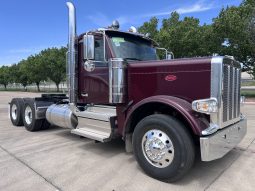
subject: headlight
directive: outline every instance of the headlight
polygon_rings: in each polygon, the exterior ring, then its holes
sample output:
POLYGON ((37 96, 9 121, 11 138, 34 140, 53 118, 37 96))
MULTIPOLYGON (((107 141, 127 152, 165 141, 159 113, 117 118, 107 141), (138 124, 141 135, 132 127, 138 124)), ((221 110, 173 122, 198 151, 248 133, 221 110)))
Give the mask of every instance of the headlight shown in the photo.
POLYGON ((207 114, 214 113, 218 112, 218 103, 216 98, 209 98, 211 99, 206 99, 196 100, 192 102, 192 109, 198 112, 205 113, 207 114))

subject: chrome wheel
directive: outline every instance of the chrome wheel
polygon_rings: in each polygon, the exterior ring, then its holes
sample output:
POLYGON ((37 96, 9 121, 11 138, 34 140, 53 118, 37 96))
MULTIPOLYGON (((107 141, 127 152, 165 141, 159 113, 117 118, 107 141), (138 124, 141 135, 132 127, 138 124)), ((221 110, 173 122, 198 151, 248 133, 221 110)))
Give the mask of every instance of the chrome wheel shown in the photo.
POLYGON ((147 131, 144 135, 142 141, 142 147, 143 153, 148 162, 154 166, 160 168, 164 168, 170 165, 173 160, 174 156, 174 148, 171 140, 168 136, 167 134, 160 130, 154 129, 147 131))
POLYGON ((32 122, 32 110, 30 106, 27 106, 25 109, 25 120, 28 125, 30 125, 32 122))
POLYGON ((17 107, 14 103, 11 108, 11 116, 13 120, 16 120, 17 118, 17 107))

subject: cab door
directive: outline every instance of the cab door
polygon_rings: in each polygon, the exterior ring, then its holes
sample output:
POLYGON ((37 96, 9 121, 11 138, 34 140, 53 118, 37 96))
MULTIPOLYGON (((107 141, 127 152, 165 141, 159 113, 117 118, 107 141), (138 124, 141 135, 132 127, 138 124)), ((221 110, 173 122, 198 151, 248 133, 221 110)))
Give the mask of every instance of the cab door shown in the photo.
POLYGON ((84 66, 85 61, 83 59, 81 65, 80 63, 79 86, 79 97, 82 102, 92 104, 108 104, 109 102, 109 77, 108 62, 106 62, 108 56, 106 51, 105 56, 106 54, 106 58, 104 58, 104 40, 102 35, 99 35, 95 36, 95 59, 92 61, 95 67, 92 71, 87 71, 84 66))

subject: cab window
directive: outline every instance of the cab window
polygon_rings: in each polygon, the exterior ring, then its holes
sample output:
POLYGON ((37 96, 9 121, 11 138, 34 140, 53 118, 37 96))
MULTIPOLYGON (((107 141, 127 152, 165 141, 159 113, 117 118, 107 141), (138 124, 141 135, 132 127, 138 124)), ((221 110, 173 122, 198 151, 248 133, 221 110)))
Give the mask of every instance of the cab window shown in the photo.
POLYGON ((105 61, 104 58, 104 44, 103 39, 101 36, 100 38, 96 38, 95 41, 95 61, 105 61))

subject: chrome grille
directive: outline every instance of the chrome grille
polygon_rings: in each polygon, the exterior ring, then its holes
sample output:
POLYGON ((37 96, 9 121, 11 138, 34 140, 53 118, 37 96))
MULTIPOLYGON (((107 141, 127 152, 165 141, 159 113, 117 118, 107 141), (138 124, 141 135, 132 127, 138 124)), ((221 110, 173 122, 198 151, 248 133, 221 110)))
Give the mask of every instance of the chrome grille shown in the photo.
POLYGON ((240 69, 237 68, 230 65, 224 65, 223 72, 224 72, 223 81, 223 93, 222 97, 223 105, 223 111, 222 115, 223 119, 223 123, 229 121, 230 121, 236 118, 240 115, 240 78, 241 74, 240 73, 240 69))

